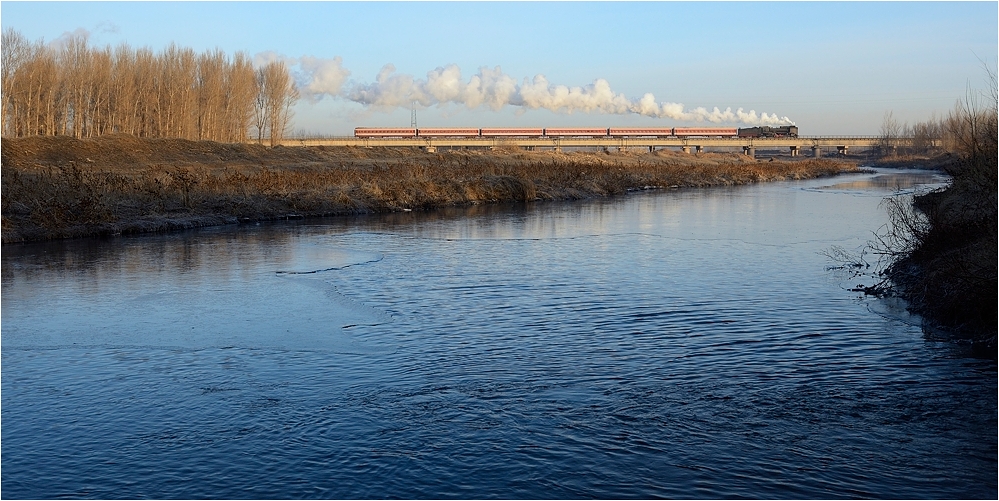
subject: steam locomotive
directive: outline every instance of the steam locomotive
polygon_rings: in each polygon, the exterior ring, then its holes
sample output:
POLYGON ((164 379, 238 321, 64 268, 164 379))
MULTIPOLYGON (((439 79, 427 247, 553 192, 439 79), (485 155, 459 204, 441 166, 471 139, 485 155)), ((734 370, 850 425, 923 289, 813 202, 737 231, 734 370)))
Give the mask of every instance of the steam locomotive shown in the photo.
POLYGON ((656 128, 381 128, 359 127, 353 131, 356 138, 386 138, 447 137, 489 138, 506 137, 535 138, 548 137, 673 137, 681 138, 690 137, 724 137, 765 138, 798 137, 798 128, 794 126, 783 126, 777 127, 762 126, 747 128, 714 128, 692 127, 656 128))
POLYGON ((798 138, 798 127, 794 126, 782 126, 778 127, 760 126, 762 127, 742 128, 738 129, 738 137, 755 137, 774 138, 785 137, 798 138))

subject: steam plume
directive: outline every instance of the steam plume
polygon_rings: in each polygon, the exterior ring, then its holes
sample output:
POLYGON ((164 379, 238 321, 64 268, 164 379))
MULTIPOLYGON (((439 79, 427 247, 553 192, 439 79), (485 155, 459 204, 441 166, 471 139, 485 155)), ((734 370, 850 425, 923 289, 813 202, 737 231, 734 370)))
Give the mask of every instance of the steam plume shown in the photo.
POLYGON ((782 125, 795 123, 787 117, 751 111, 700 107, 686 110, 682 103, 660 102, 650 92, 638 99, 631 99, 612 90, 608 81, 599 78, 589 85, 572 87, 551 84, 543 74, 521 82, 502 72, 499 66, 494 68, 482 67, 466 81, 455 64, 430 70, 424 80, 398 73, 392 64, 384 65, 372 83, 347 82, 349 71, 342 67, 342 58, 326 59, 306 57, 298 60, 289 60, 290 65, 297 64, 300 69, 296 75, 302 95, 314 101, 327 96, 345 99, 378 109, 390 110, 401 107, 408 108, 414 101, 424 107, 454 104, 473 109, 484 106, 497 111, 506 106, 518 107, 522 111, 543 109, 558 113, 593 112, 621 115, 630 114, 692 122, 735 123, 754 125, 782 125))

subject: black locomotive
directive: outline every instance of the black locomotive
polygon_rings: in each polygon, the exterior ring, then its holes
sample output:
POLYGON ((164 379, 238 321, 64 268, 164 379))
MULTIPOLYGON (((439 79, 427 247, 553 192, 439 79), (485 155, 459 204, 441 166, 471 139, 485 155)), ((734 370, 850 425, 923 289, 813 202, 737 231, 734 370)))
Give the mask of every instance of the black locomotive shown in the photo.
POLYGON ((742 128, 738 129, 738 137, 774 138, 789 137, 795 138, 798 137, 798 127, 794 126, 782 126, 778 127, 760 126, 761 127, 742 128))

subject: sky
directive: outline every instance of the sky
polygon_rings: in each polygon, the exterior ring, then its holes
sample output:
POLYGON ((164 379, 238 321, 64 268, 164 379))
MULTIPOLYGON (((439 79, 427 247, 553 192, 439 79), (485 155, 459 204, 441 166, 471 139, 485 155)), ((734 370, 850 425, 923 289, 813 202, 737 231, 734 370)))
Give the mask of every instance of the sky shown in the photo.
POLYGON ((218 48, 230 55, 246 51, 259 65, 280 58, 292 68, 302 96, 295 108, 293 131, 305 134, 350 135, 354 127, 409 127, 414 106, 419 127, 545 127, 588 126, 613 127, 736 126, 795 123, 802 135, 875 135, 888 113, 909 124, 945 115, 969 92, 987 89, 986 65, 994 71, 999 57, 999 3, 993 2, 422 2, 195 2, 1 2, 0 25, 49 44, 72 33, 87 33, 92 48, 123 43, 160 51, 172 43, 201 52, 218 48))

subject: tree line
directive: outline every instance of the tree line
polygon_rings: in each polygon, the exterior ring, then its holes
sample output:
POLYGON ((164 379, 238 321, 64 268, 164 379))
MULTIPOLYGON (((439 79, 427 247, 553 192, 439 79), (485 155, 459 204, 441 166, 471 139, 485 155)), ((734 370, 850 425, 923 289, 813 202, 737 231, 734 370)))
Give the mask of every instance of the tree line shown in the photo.
POLYGON ((273 144, 283 138, 291 123, 292 107, 298 99, 297 88, 285 63, 277 60, 255 69, 250 58, 244 51, 228 57, 220 48, 197 54, 194 50, 173 44, 156 54, 149 48, 134 49, 127 44, 90 48, 86 35, 74 34, 61 39, 56 45, 29 41, 11 27, 2 33, 2 134, 6 137, 63 135, 84 138, 114 133, 124 133, 139 137, 242 142, 252 139, 273 144))
POLYGON ((892 111, 886 111, 879 134, 879 150, 885 156, 924 154, 942 150, 955 153, 964 157, 974 157, 981 156, 987 158, 996 150, 999 118, 999 93, 996 86, 996 77, 994 72, 988 71, 990 90, 988 94, 973 93, 969 91, 966 97, 956 103, 954 108, 946 116, 938 117, 934 114, 927 120, 915 124, 901 123, 895 118, 892 111))

